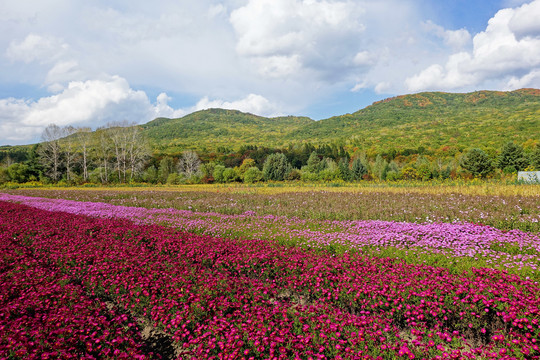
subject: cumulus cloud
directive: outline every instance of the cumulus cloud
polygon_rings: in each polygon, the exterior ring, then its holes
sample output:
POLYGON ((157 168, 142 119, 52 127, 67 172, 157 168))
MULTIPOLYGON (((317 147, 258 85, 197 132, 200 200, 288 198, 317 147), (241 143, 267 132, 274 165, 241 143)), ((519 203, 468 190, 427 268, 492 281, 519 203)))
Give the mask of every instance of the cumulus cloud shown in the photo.
POLYGON ((515 11, 509 22, 509 28, 515 35, 519 39, 526 37, 531 37, 536 38, 540 37, 540 23, 539 19, 540 13, 540 1, 533 1, 532 3, 526 4, 515 10, 515 11))
MULTIPOLYGON (((517 8, 509 8, 498 11, 489 21, 486 30, 477 34, 473 39, 473 52, 459 52, 451 55, 445 65, 434 64, 406 80, 409 90, 414 91, 436 89, 455 89, 473 85, 477 86, 487 81, 501 81, 510 84, 519 84, 523 81, 516 81, 517 78, 536 79, 532 74, 540 69, 540 39, 539 35, 540 25, 530 19, 540 19, 540 0, 536 0, 517 8)), ((540 83, 534 83, 530 84, 539 87, 540 83)))
POLYGON ((268 99, 260 95, 254 94, 250 94, 242 99, 230 102, 221 100, 211 100, 205 97, 198 102, 192 110, 202 110, 212 108, 219 108, 237 110, 263 116, 277 116, 281 115, 276 105, 272 104, 268 99))
POLYGON ((36 135, 41 133, 48 124, 54 123, 60 126, 72 125, 77 126, 89 126, 96 127, 107 122, 125 120, 137 122, 148 121, 154 108, 143 91, 132 90, 126 80, 117 76, 113 76, 106 79, 70 82, 67 88, 60 93, 33 101, 11 98, 0 100, 0 127, 4 132, 3 140, 9 143, 36 140, 36 135))
POLYGON ((167 95, 164 91, 157 96, 155 107, 154 105, 153 110, 154 117, 178 118, 187 114, 187 111, 182 109, 174 109, 167 103, 173 99, 167 95))
POLYGON ((348 1, 288 0, 249 0, 246 5, 231 12, 230 21, 238 38, 236 48, 239 55, 252 59, 259 67, 262 75, 274 77, 283 77, 298 74, 300 70, 309 70, 328 75, 328 70, 338 67, 355 66, 354 56, 361 52, 361 36, 365 29, 362 19, 364 11, 358 4, 348 1))

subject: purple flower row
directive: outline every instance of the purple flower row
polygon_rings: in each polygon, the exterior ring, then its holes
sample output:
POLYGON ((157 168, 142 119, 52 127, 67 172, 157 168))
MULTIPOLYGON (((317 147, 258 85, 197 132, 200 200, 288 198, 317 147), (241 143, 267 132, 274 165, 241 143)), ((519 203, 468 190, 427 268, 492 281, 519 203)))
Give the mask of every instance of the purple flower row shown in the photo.
POLYGON ((60 211, 104 218, 122 218, 148 224, 166 224, 186 231, 215 236, 244 236, 261 239, 286 239, 310 247, 323 247, 331 244, 360 249, 367 247, 376 248, 392 247, 411 250, 419 254, 423 253, 430 254, 438 253, 449 257, 464 257, 482 260, 489 266, 520 270, 526 267, 533 271, 540 270, 540 238, 538 234, 524 232, 520 230, 505 231, 483 225, 468 223, 416 223, 381 221, 316 221, 270 215, 258 216, 251 212, 238 215, 225 215, 217 213, 203 213, 172 209, 150 209, 138 207, 126 207, 97 202, 81 202, 69 200, 29 197, 17 195, 0 194, 0 200, 18 202, 45 210, 60 211), (507 247, 519 250, 514 252, 507 250, 507 247))

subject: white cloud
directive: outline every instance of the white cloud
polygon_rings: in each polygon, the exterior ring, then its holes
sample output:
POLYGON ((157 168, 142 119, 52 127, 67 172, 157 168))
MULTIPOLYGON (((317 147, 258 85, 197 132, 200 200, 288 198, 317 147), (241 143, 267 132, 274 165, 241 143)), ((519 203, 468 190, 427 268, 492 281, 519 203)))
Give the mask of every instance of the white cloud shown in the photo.
POLYGON ((216 5, 211 5, 208 10, 208 17, 211 18, 215 18, 226 14, 227 12, 227 8, 222 4, 214 4, 216 5))
POLYGON ((529 88, 533 87, 536 88, 540 87, 540 69, 536 69, 521 77, 511 77, 506 85, 506 89, 509 90, 524 88, 529 88))
POLYGON ((374 89, 377 94, 381 94, 388 93, 391 88, 391 84, 388 82, 381 82, 377 84, 374 89))
POLYGON ((447 30, 431 21, 428 21, 423 24, 428 31, 433 32, 437 36, 443 40, 445 44, 455 50, 459 50, 470 44, 471 40, 471 36, 469 32, 465 29, 453 30, 447 30))
POLYGON ((362 51, 362 34, 366 28, 361 19, 365 11, 357 4, 350 1, 293 0, 249 0, 246 5, 233 11, 229 17, 238 38, 236 49, 239 55, 249 58, 260 68, 263 75, 274 77, 285 77, 302 75, 301 70, 307 70, 322 73, 322 76, 328 76, 329 70, 353 64, 355 55, 362 51))
POLYGON ((277 116, 281 115, 277 107, 264 97, 256 94, 250 94, 242 99, 230 102, 219 100, 211 100, 205 97, 196 104, 193 110, 202 110, 212 108, 218 108, 238 110, 258 115, 267 116, 277 116))
POLYGON ((153 108, 144 92, 132 90, 126 80, 117 76, 113 76, 100 80, 91 80, 83 82, 70 82, 67 88, 58 94, 42 98, 36 101, 28 101, 11 98, 0 100, 0 128, 5 130, 3 141, 14 142, 36 140, 35 136, 40 133, 49 124, 54 123, 60 126, 71 125, 77 126, 82 125, 96 127, 111 121, 120 121, 125 120, 137 122, 147 122, 150 118, 153 108))
POLYGON ((50 36, 44 36, 36 34, 29 34, 21 41, 12 41, 7 49, 6 54, 9 59, 13 61, 21 61, 25 63, 29 63, 35 61, 42 63, 49 63, 53 62, 65 53, 69 46, 60 39, 50 36))
POLYGON ((58 92, 64 88, 62 84, 64 84, 70 81, 77 80, 84 78, 84 74, 80 68, 78 62, 74 60, 68 60, 66 61, 60 61, 53 66, 48 72, 45 79, 45 84, 50 85, 51 92, 58 92))
POLYGON ((540 1, 533 1, 532 3, 526 4, 515 10, 515 11, 509 22, 509 28, 515 35, 519 39, 526 37, 540 37, 540 1))
MULTIPOLYGON (((455 89, 470 86, 480 86, 487 81, 498 81, 502 83, 511 83, 518 84, 520 81, 507 81, 511 78, 526 77, 540 69, 540 37, 536 36, 540 27, 535 23, 531 22, 531 18, 540 19, 540 0, 536 0, 515 9, 508 8, 499 11, 489 21, 486 30, 477 34, 473 40, 473 52, 459 52, 450 56, 445 66, 435 64, 406 80, 409 90, 414 91, 434 89, 455 89), (521 27, 511 24, 521 24, 521 27)), ((540 83, 533 83, 534 86, 540 86, 540 83)), ((533 75, 530 79, 537 79, 533 75)))
POLYGON ((156 103, 153 109, 154 116, 152 117, 158 118, 156 117, 176 118, 181 117, 187 114, 187 111, 182 109, 174 109, 167 103, 173 99, 165 93, 160 93, 156 99, 156 103))
POLYGON ((370 66, 375 64, 377 60, 375 56, 373 54, 368 51, 362 51, 360 52, 359 52, 354 56, 353 63, 358 66, 370 66))

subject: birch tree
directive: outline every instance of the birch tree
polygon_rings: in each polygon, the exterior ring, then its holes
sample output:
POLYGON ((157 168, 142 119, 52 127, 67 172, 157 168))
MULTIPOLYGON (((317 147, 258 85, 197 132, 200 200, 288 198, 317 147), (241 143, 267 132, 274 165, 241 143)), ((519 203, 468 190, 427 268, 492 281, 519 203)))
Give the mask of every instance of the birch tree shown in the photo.
POLYGON ((40 160, 45 169, 45 173, 56 183, 60 178, 61 174, 60 170, 62 157, 62 148, 59 140, 64 136, 64 130, 55 124, 51 124, 46 127, 41 136, 42 144, 39 149, 40 160))
POLYGON ((188 150, 183 152, 181 157, 180 157, 178 166, 179 168, 179 172, 185 175, 188 179, 198 174, 199 174, 200 170, 201 162, 196 152, 192 150, 188 150))
POLYGON ((73 180, 73 175, 72 168, 74 164, 77 153, 77 146, 75 137, 71 135, 75 134, 76 130, 73 126, 68 126, 63 129, 63 135, 64 139, 60 143, 63 151, 65 163, 66 171, 66 180, 69 181, 73 180))
POLYGON ((76 136, 78 144, 80 148, 81 158, 82 174, 84 182, 88 181, 89 176, 88 175, 89 153, 91 145, 91 129, 87 127, 76 128, 76 136))
POLYGON ((133 180, 133 177, 141 171, 145 160, 149 155, 150 151, 146 140, 143 135, 141 128, 135 125, 125 122, 107 124, 109 127, 108 131, 115 159, 115 169, 118 174, 118 178, 120 182, 125 182, 133 180))

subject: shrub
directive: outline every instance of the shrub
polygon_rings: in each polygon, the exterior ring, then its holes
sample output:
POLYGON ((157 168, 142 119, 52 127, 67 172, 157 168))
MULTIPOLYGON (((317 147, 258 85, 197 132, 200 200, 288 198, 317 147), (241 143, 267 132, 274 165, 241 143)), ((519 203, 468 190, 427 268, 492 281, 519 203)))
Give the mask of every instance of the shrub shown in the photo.
POLYGON ((263 178, 263 173, 256 167, 255 166, 248 168, 245 172, 243 178, 244 182, 249 184, 258 182, 262 180, 263 178))

